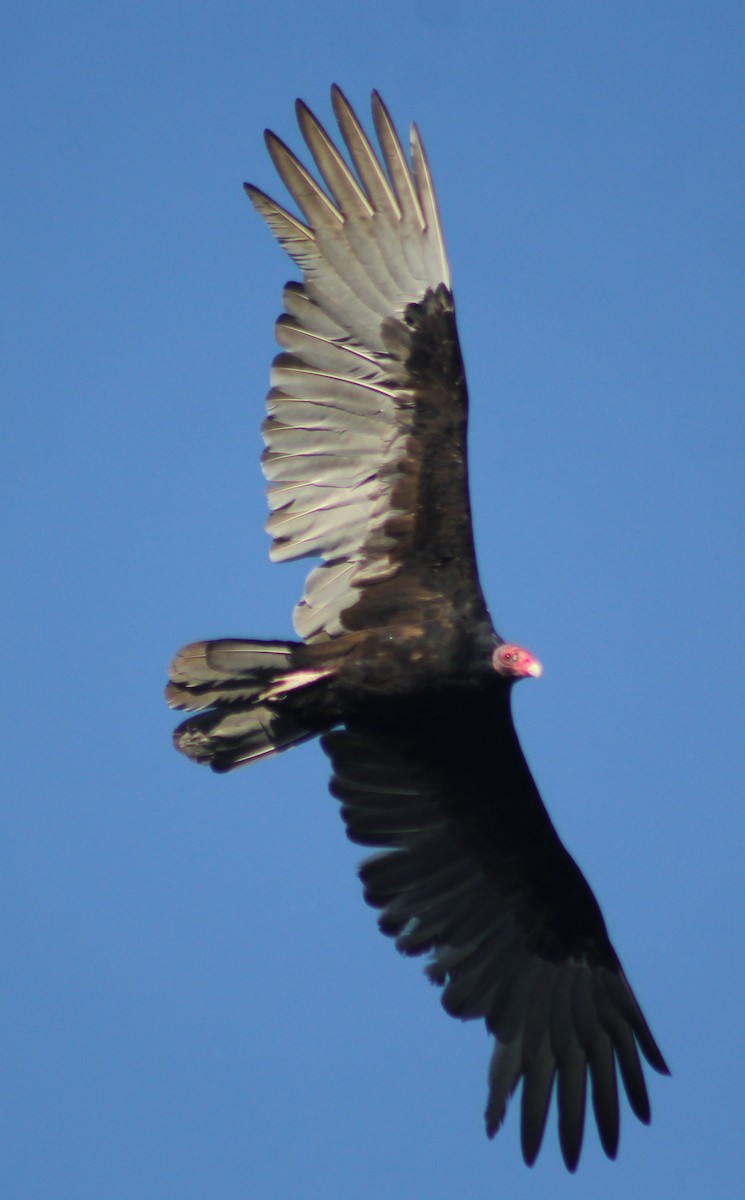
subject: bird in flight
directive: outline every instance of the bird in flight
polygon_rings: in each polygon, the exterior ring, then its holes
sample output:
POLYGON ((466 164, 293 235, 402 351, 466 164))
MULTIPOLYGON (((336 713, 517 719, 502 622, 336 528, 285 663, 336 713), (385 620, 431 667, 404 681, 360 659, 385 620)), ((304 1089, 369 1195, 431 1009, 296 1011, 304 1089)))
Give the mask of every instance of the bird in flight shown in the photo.
POLYGON ((367 901, 380 911, 379 926, 405 955, 429 955, 426 974, 441 987, 443 1008, 458 1019, 482 1018, 494 1038, 485 1119, 490 1138, 502 1125, 510 1098, 521 1083, 521 1144, 525 1161, 532 1165, 540 1149, 552 1092, 556 1093, 560 1147, 567 1167, 575 1171, 581 1150, 588 1080, 600 1141, 608 1157, 616 1157, 619 1134, 619 1075, 635 1116, 648 1124, 651 1109, 639 1052, 657 1072, 669 1072, 607 934, 600 908, 585 878, 557 835, 532 778, 513 725, 510 703, 513 684, 542 670, 533 654, 496 633, 481 591, 472 536, 466 445, 468 399, 448 267, 431 175, 416 126, 406 155, 383 101, 373 92, 372 112, 379 148, 374 148, 341 90, 330 94, 347 158, 302 101, 296 115, 317 171, 314 175, 276 135, 265 133, 271 160, 302 215, 298 217, 251 184, 247 195, 303 275, 285 287, 263 432, 273 561, 317 558, 293 615, 297 641, 225 639, 188 644, 172 660, 166 694, 171 707, 193 713, 175 730, 175 745, 186 756, 223 773, 320 735, 349 838, 376 851, 359 868, 367 901))

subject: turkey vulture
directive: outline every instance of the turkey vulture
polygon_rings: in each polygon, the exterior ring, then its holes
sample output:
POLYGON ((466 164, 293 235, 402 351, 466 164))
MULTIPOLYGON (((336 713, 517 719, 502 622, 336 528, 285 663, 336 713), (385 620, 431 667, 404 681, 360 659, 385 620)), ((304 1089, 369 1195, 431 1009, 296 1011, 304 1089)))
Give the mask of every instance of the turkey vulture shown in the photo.
POLYGON ((373 92, 372 113, 380 151, 375 150, 342 92, 334 86, 331 97, 349 163, 308 108, 298 101, 297 118, 321 183, 272 132, 265 133, 269 154, 303 218, 293 215, 253 185, 245 185, 249 198, 304 276, 286 286, 263 428, 273 561, 318 557, 293 616, 298 642, 227 639, 189 644, 172 661, 166 699, 173 708, 195 712, 175 730, 175 745, 185 755, 222 773, 319 735, 334 770, 331 786, 352 841, 378 850, 360 868, 367 901, 380 910, 379 925, 405 955, 429 954, 427 976, 440 985, 445 1011, 462 1019, 483 1018, 496 1043, 489 1072, 486 1130, 493 1137, 521 1080, 521 1152, 532 1165, 541 1145, 552 1089, 556 1087, 560 1145, 567 1168, 575 1171, 582 1143, 588 1073, 599 1136, 607 1156, 616 1157, 619 1133, 618 1068, 631 1108, 647 1124, 651 1112, 638 1050, 662 1074, 668 1070, 609 940, 597 900, 553 827, 524 758, 512 721, 509 698, 515 681, 542 673, 534 656, 495 633, 479 583, 472 533, 466 461, 467 393, 445 251, 430 172, 416 127, 411 128, 409 161, 381 98, 373 92))

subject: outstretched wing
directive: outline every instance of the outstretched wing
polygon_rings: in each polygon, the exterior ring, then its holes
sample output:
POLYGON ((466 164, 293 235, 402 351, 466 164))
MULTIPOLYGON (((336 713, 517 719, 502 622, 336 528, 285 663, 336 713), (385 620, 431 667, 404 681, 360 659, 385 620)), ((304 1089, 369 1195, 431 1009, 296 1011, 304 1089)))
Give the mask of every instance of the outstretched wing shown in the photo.
POLYGON ((332 792, 340 799, 349 837, 357 843, 384 849, 360 868, 368 902, 382 910, 379 924, 405 955, 431 953, 428 976, 443 987, 444 1009, 462 1019, 482 1017, 497 1043, 490 1069, 486 1124, 492 1137, 504 1119, 508 1100, 522 1079, 521 1124, 523 1158, 532 1165, 541 1145, 552 1088, 556 1083, 560 1144, 567 1167, 574 1171, 582 1148, 587 1072, 601 1142, 608 1157, 616 1157, 619 1129, 616 1065, 634 1113, 647 1124, 651 1111, 637 1047, 658 1072, 668 1070, 618 961, 594 895, 551 824, 524 759, 503 697, 491 703, 482 695, 471 701, 466 695, 429 712, 418 733, 410 727, 373 730, 350 721, 346 729, 327 734, 322 742, 333 763, 332 792))
POLYGON ((268 483, 273 560, 318 556, 325 561, 307 577, 304 594, 294 613, 295 629, 306 640, 337 636, 348 630, 402 622, 422 605, 442 603, 485 621, 486 611, 478 581, 472 537, 466 461, 467 396, 443 241, 429 169, 416 129, 412 127, 409 165, 383 101, 373 92, 372 111, 381 151, 378 157, 340 89, 332 88, 332 102, 352 167, 307 107, 297 102, 298 121, 324 186, 320 185, 279 138, 267 131, 267 145, 276 168, 303 215, 300 221, 254 186, 245 185, 252 202, 303 273, 303 284, 288 284, 275 334, 284 351, 274 360, 264 433, 263 467, 268 483))

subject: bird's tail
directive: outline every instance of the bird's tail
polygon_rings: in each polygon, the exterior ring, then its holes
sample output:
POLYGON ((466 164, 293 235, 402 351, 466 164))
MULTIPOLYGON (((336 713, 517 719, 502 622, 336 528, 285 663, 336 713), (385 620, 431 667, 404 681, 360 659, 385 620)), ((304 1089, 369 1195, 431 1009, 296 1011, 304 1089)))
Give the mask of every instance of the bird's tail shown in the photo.
POLYGON ((287 748, 317 735, 321 729, 309 725, 298 711, 291 711, 281 703, 290 694, 317 682, 330 672, 326 670, 305 670, 294 665, 294 655, 299 643, 250 640, 224 639, 190 644, 180 650, 170 665, 166 697, 169 707, 197 712, 174 730, 174 742, 177 749, 199 763, 208 763, 215 771, 224 772, 287 748))

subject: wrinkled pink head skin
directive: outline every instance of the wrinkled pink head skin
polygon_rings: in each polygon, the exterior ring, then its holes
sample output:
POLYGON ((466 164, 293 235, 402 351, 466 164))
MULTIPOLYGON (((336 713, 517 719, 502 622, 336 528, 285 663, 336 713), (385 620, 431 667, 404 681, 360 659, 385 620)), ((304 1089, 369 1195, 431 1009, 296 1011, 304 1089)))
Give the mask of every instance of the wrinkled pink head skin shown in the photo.
POLYGON ((492 654, 492 666, 499 674, 514 680, 530 676, 536 678, 541 677, 543 670, 542 665, 529 651, 515 644, 504 644, 497 647, 492 654))

